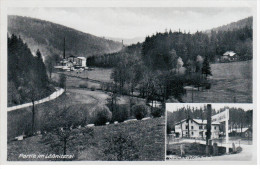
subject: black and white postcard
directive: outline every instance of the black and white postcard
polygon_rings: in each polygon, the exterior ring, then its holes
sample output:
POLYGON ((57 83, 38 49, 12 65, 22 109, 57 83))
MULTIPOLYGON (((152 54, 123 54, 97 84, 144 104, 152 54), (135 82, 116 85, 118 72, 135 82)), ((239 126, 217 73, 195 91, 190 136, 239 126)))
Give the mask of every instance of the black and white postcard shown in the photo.
POLYGON ((257 125, 256 106, 256 27, 257 19, 256 0, 235 2, 230 0, 222 1, 179 1, 91 1, 87 0, 65 1, 58 0, 50 1, 35 1, 1 0, 1 107, 1 163, 8 164, 19 163, 46 163, 50 164, 61 163, 85 164, 98 163, 118 163, 122 161, 126 164, 148 163, 155 164, 176 164, 181 161, 191 165, 195 160, 207 165, 209 160, 216 164, 228 162, 232 164, 256 164, 257 125))

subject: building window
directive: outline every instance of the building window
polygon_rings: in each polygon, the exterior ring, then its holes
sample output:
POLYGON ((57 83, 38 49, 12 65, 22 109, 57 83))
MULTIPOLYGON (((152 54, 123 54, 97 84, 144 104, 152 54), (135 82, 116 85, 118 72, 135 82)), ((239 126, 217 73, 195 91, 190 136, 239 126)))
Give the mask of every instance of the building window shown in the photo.
POLYGON ((216 126, 214 128, 216 131, 216 126))
POLYGON ((201 126, 199 126, 199 129, 203 129, 203 127, 201 126))
POLYGON ((186 132, 186 135, 188 135, 188 132, 186 132))
POLYGON ((191 132, 192 135, 195 133, 191 132))
POLYGON ((192 129, 195 127, 191 126, 191 130, 192 129))
POLYGON ((188 125, 186 125, 186 129, 188 129, 188 125))

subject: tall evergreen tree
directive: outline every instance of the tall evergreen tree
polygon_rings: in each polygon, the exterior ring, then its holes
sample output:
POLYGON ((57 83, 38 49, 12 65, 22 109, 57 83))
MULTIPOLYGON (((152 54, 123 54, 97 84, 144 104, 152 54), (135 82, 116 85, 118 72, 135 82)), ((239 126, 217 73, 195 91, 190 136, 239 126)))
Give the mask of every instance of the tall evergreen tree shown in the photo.
POLYGON ((202 75, 203 73, 206 77, 206 79, 209 75, 212 76, 211 69, 209 62, 208 57, 206 56, 203 62, 202 71, 202 75))

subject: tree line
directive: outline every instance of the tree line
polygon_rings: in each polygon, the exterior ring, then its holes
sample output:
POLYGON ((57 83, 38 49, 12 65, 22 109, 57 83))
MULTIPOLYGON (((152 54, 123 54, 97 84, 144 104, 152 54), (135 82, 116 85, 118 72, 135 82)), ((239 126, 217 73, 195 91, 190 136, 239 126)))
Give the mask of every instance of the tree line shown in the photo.
POLYGON ((50 94, 54 89, 50 86, 46 71, 46 68, 40 51, 38 49, 35 57, 30 50, 26 43, 23 42, 23 40, 15 35, 11 35, 8 39, 8 105, 15 105, 35 101, 46 96, 50 94))
POLYGON ((140 43, 126 47, 122 51, 110 54, 107 54, 99 56, 93 56, 88 58, 88 62, 90 66, 111 67, 115 66, 120 57, 122 53, 127 53, 132 55, 136 55, 146 57, 147 56, 156 58, 154 63, 147 60, 145 62, 150 62, 151 66, 168 68, 172 64, 173 60, 170 60, 171 51, 174 50, 177 56, 183 60, 185 66, 190 62, 196 62, 197 56, 200 55, 204 57, 207 56, 210 62, 216 62, 219 57, 223 55, 227 51, 233 51, 238 54, 238 60, 252 60, 252 48, 253 30, 251 24, 244 27, 237 29, 225 31, 211 31, 210 33, 206 33, 197 31, 196 33, 192 34, 184 32, 177 32, 167 31, 163 33, 157 33, 151 36, 147 36, 145 40, 142 44, 140 43))

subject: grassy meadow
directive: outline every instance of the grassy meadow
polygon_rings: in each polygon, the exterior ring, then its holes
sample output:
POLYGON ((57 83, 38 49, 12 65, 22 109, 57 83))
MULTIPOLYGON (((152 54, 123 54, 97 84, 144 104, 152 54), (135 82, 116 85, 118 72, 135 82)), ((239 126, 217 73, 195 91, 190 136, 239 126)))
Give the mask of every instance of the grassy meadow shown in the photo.
MULTIPOLYGON (((252 60, 248 61, 225 63, 221 63, 211 64, 212 76, 210 80, 211 84, 211 89, 202 91, 193 91, 193 102, 200 103, 204 102, 219 103, 231 103, 235 102, 240 103, 252 103, 252 90, 253 86, 252 75, 252 60)), ((183 98, 183 102, 192 102, 192 91, 187 91, 187 94, 183 98)))
POLYGON ((77 71, 64 72, 65 74, 79 77, 84 78, 88 78, 94 80, 96 80, 102 82, 111 82, 110 76, 112 72, 112 68, 97 68, 97 67, 92 70, 87 70, 80 72, 82 73, 77 73, 77 71))
MULTIPOLYGON (((129 153, 133 156, 132 160, 143 161, 151 161, 155 160, 159 161, 163 161, 165 157, 165 117, 151 119, 138 121, 133 121, 125 123, 113 124, 108 125, 104 126, 97 126, 93 127, 94 134, 92 138, 82 135, 82 131, 84 128, 79 129, 75 129, 75 139, 70 142, 67 153, 75 156, 73 160, 87 160, 91 161, 96 160, 102 160, 106 161, 115 159, 114 154, 104 151, 109 149, 113 144, 106 141, 118 135, 129 136, 127 140, 133 143, 130 147, 125 147, 122 151, 125 153, 129 153)), ((52 154, 52 149, 47 145, 42 142, 42 135, 38 135, 32 137, 26 138, 22 141, 13 141, 8 144, 8 160, 12 161, 35 160, 43 161, 49 159, 26 159, 18 158, 20 153, 32 153, 37 155, 40 154, 52 154)))

